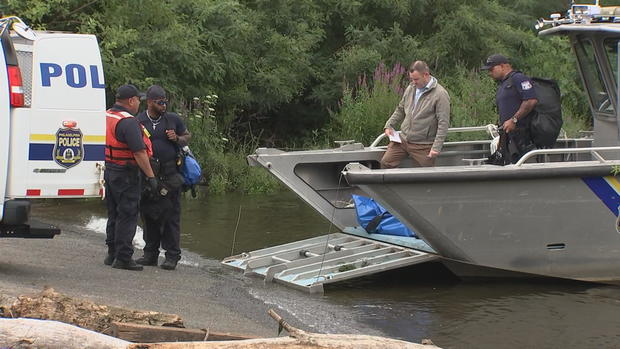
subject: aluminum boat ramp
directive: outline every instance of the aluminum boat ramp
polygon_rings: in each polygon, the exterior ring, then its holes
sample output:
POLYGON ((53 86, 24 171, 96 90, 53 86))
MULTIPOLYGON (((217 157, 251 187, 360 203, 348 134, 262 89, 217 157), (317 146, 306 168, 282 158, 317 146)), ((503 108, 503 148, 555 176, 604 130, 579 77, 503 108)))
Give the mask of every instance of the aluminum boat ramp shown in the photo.
POLYGON ((224 259, 221 264, 243 271, 245 275, 256 275, 264 277, 265 281, 277 282, 293 288, 313 293, 323 293, 323 285, 417 264, 434 260, 438 258, 424 241, 415 238, 368 234, 360 228, 347 228, 344 233, 334 233, 241 254, 224 259), (385 241, 377 241, 375 237, 385 241))

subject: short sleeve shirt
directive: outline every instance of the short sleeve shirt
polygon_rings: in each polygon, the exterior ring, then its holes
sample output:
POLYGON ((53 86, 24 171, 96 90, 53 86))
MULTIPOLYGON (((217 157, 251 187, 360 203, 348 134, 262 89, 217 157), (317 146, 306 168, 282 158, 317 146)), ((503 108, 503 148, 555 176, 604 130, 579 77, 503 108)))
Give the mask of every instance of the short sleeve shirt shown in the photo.
POLYGON ((176 160, 178 149, 178 144, 167 139, 166 130, 175 130, 176 135, 184 135, 187 131, 186 127, 179 115, 171 112, 165 112, 158 121, 153 122, 146 112, 145 110, 138 115, 138 121, 144 125, 151 135, 151 140, 153 147, 153 157, 158 159, 162 162, 166 162, 176 160))
MULTIPOLYGON (((118 141, 127 144, 128 148, 134 153, 147 148, 143 140, 143 131, 136 118, 126 118, 119 121, 116 126, 115 135, 118 141)), ((116 104, 112 106, 111 110, 117 111, 130 112, 123 107, 116 104)))
POLYGON ((509 74, 500 84, 497 90, 496 97, 496 102, 500 119, 500 124, 513 117, 524 100, 535 99, 537 98, 532 80, 521 72, 516 71, 509 74))

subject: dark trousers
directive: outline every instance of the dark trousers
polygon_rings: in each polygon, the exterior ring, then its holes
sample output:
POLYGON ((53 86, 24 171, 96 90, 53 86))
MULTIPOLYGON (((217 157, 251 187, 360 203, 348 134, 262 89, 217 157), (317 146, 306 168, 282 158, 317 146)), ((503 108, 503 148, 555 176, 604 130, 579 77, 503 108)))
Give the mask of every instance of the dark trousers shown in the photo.
POLYGON ((140 173, 138 167, 130 168, 123 166, 117 166, 113 164, 106 164, 106 169, 104 175, 108 216, 106 231, 106 244, 108 247, 108 253, 114 255, 116 259, 123 261, 128 261, 132 258, 133 252, 133 247, 132 242, 136 232, 139 210, 139 204, 141 188, 140 177, 140 173))
MULTIPOLYGON (((531 139, 529 128, 529 123, 525 124, 526 125, 521 125, 511 132, 507 134, 507 146, 510 162, 514 164, 524 155, 528 152, 537 148, 533 143, 531 139)), ((518 124, 523 124, 520 120, 518 124)))
POLYGON ((144 251, 145 258, 158 258, 160 245, 166 251, 165 254, 166 259, 177 261, 181 258, 180 242, 181 194, 181 188, 175 190, 171 190, 167 193, 166 197, 158 200, 168 200, 169 202, 165 203, 168 207, 163 214, 153 214, 154 207, 157 203, 146 201, 154 199, 144 198, 141 212, 141 216, 144 223, 143 227, 145 244, 144 251))

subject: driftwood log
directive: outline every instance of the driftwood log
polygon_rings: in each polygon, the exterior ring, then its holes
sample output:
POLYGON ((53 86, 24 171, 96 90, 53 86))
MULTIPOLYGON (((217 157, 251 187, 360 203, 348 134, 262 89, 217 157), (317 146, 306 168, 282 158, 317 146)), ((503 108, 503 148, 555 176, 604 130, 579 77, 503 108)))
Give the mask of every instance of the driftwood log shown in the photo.
POLYGON ((139 324, 163 326, 183 327, 183 321, 178 315, 147 311, 141 311, 96 304, 87 300, 75 299, 56 292, 51 288, 47 288, 35 296, 21 296, 8 308, 4 308, 1 315, 5 317, 20 318, 31 318, 51 320, 55 320, 103 333, 109 334, 112 322, 129 322, 139 324))
POLYGON ((128 349, 234 349, 238 348, 249 349, 310 349, 327 348, 352 349, 440 349, 434 346, 430 340, 426 340, 428 344, 419 344, 381 337, 362 335, 332 334, 319 334, 307 332, 294 327, 289 324, 273 310, 267 311, 271 317, 278 322, 279 327, 289 332, 290 337, 256 339, 247 340, 214 342, 185 342, 169 343, 133 344, 129 345, 128 349))
POLYGON ((440 349, 433 345, 428 345, 418 344, 397 340, 380 337, 361 335, 336 335, 310 334, 305 340, 288 337, 257 339, 236 341, 198 342, 159 343, 143 344, 130 344, 127 349, 317 349, 321 348, 348 349, 440 349))
POLYGON ((56 321, 32 319, 18 319, 0 318, 0 348, 25 349, 35 348, 56 349, 124 349, 128 347, 129 342, 71 325, 56 321))
POLYGON ((48 349, 168 349, 306 349, 328 348, 349 349, 393 349, 438 349, 433 345, 426 345, 418 344, 380 337, 360 335, 330 335, 310 333, 299 330, 295 331, 300 338, 285 337, 231 341, 151 343, 132 344, 126 341, 75 326, 55 321, 31 319, 16 319, 0 318, 0 348, 25 349, 43 348, 48 349))
POLYGON ((132 342, 149 343, 162 342, 205 341, 220 341, 235 340, 254 339, 259 337, 219 332, 201 329, 177 328, 173 327, 155 326, 116 322, 112 324, 111 336, 132 342))

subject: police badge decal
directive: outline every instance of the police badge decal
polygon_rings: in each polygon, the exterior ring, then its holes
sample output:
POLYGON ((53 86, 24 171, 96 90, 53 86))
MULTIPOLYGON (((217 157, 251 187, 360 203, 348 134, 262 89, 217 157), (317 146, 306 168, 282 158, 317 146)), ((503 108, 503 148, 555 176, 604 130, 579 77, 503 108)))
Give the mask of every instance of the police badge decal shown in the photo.
POLYGON ((70 168, 78 164, 82 161, 84 155, 83 134, 79 128, 65 127, 67 128, 60 128, 56 133, 56 141, 54 145, 53 156, 56 163, 65 168, 70 168))
POLYGON ((532 87, 532 86, 531 82, 526 80, 526 81, 521 82, 521 86, 522 90, 526 91, 531 89, 532 87))

